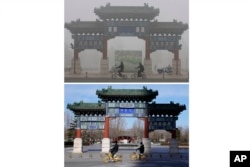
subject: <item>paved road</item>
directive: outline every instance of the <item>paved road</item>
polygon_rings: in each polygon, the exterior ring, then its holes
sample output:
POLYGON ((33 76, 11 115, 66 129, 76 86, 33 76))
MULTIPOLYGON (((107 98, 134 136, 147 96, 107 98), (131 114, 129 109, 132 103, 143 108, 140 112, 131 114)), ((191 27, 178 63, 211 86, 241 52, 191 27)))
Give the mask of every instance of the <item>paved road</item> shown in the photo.
MULTIPOLYGON (((187 82, 189 81, 189 77, 188 73, 184 73, 184 74, 177 76, 173 75, 168 75, 164 76, 160 75, 153 75, 149 76, 145 79, 139 78, 133 79, 135 78, 127 77, 126 79, 118 77, 115 80, 114 78, 112 79, 110 74, 102 74, 104 75, 98 74, 91 74, 87 75, 81 74, 73 74, 65 73, 64 80, 66 82, 187 82)), ((128 75, 129 77, 129 74, 128 75)))
POLYGON ((65 148, 65 167, 188 167, 189 165, 189 150, 187 149, 180 149, 179 154, 174 154, 170 155, 168 152, 168 147, 164 146, 165 147, 162 146, 152 145, 151 154, 149 154, 149 156, 147 160, 143 161, 132 161, 129 159, 129 155, 134 151, 134 149, 122 148, 119 149, 119 153, 117 154, 121 154, 123 158, 122 157, 122 162, 117 162, 103 163, 101 158, 100 155, 101 149, 101 145, 94 144, 96 145, 88 146, 84 146, 83 149, 83 155, 81 156, 77 154, 71 154, 71 158, 70 155, 72 148, 65 148))
POLYGON ((117 79, 105 78, 106 79, 102 78, 79 78, 75 77, 77 78, 71 77, 65 77, 65 82, 133 82, 131 83, 136 82, 144 82, 142 83, 149 82, 188 82, 188 79, 186 78, 169 78, 159 79, 161 78, 157 79, 119 79, 121 78, 117 79))

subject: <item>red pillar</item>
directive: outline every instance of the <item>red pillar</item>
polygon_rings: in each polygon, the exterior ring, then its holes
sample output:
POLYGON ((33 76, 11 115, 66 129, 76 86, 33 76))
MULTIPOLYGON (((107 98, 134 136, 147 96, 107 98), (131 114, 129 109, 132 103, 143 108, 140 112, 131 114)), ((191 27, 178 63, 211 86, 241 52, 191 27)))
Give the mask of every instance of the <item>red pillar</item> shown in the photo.
POLYGON ((145 40, 145 58, 146 60, 150 60, 150 44, 149 37, 146 37, 145 40))
POLYGON ((106 36, 103 36, 103 59, 107 59, 107 46, 108 44, 107 43, 108 41, 106 36))
POLYGON ((76 128, 76 134, 75 138, 81 138, 81 129, 80 128, 76 128))
POLYGON ((176 61, 176 75, 178 75, 178 69, 179 55, 179 49, 176 49, 174 52, 174 58, 176 61))
POLYGON ((76 62, 78 59, 78 51, 75 47, 74 52, 74 74, 76 74, 76 62))
POLYGON ((104 138, 109 138, 109 117, 106 116, 105 119, 104 132, 104 138))
POLYGON ((172 139, 176 139, 176 130, 171 130, 172 139))
POLYGON ((145 117, 144 120, 144 136, 145 138, 149 138, 149 130, 148 117, 145 117))

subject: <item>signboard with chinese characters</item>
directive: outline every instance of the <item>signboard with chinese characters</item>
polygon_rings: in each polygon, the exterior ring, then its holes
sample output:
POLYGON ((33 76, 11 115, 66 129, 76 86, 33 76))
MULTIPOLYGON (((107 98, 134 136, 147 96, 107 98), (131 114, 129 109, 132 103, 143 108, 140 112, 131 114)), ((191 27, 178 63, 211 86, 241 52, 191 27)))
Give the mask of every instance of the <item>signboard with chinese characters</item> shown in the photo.
POLYGON ((81 129, 88 130, 100 130, 104 129, 104 122, 81 122, 81 127, 80 125, 81 129))
POLYGON ((108 36, 145 36, 148 32, 147 33, 149 22, 145 21, 122 21, 106 20, 105 23, 105 31, 108 36))
POLYGON ((144 103, 113 103, 111 102, 107 104, 107 115, 110 117, 123 117, 121 116, 128 117, 143 117, 147 116, 146 104, 144 103))
POLYGON ((133 108, 119 108, 119 116, 134 116, 135 113, 135 109, 133 108))
POLYGON ((176 120, 179 118, 177 117, 149 117, 149 129, 150 131, 157 130, 172 130, 176 129, 176 120))

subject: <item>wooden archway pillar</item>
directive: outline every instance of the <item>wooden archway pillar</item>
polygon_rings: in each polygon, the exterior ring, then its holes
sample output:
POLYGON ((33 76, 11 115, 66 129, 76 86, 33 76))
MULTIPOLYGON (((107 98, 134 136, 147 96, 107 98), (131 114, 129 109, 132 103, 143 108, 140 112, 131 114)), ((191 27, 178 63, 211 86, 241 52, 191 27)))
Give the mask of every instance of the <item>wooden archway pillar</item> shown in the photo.
POLYGON ((81 127, 80 129, 81 125, 80 120, 80 114, 77 118, 76 126, 75 131, 75 138, 81 138, 81 127))
POLYGON ((103 48, 102 53, 103 54, 100 64, 100 70, 102 71, 100 71, 102 75, 108 75, 109 71, 108 73, 109 69, 108 54, 107 55, 108 49, 108 40, 109 40, 108 36, 104 35, 102 40, 103 44, 103 48))
POLYGON ((102 152, 104 153, 108 153, 110 149, 110 145, 109 130, 109 117, 107 116, 105 117, 104 128, 104 133, 102 141, 102 152))
POLYGON ((149 76, 152 75, 152 61, 150 57, 150 38, 151 37, 147 36, 143 38, 145 41, 145 52, 144 67, 144 72, 147 73, 145 74, 149 76))
POLYGON ((174 74, 179 75, 180 71, 179 72, 180 68, 179 70, 180 63, 179 54, 179 49, 175 49, 174 54, 174 60, 176 64, 175 66, 176 68, 175 69, 176 73, 174 74))
POLYGON ((107 115, 105 118, 104 131, 104 138, 109 138, 109 118, 107 115))
POLYGON ((74 73, 75 75, 77 70, 76 69, 77 62, 79 57, 79 53, 77 49, 75 47, 74 50, 74 73))
POLYGON ((146 154, 151 152, 151 140, 149 138, 149 126, 148 117, 145 117, 144 120, 144 138, 142 138, 142 141, 144 145, 145 150, 144 153, 146 153, 146 154))
POLYGON ((103 59, 105 59, 106 61, 107 57, 107 50, 108 44, 108 40, 107 36, 103 36, 103 59))
POLYGON ((76 130, 75 137, 73 144, 73 149, 72 153, 81 153, 82 155, 82 141, 81 134, 80 121, 80 117, 78 117, 77 120, 77 127, 74 129, 76 130))
POLYGON ((172 139, 176 139, 176 132, 177 134, 176 130, 171 130, 170 132, 172 136, 172 139))
POLYGON ((149 37, 146 37, 145 40, 145 58, 146 60, 150 60, 150 42, 149 37))
POLYGON ((75 138, 81 138, 81 130, 78 126, 76 129, 75 138))
POLYGON ((144 138, 149 138, 149 128, 148 117, 145 117, 144 120, 144 138))

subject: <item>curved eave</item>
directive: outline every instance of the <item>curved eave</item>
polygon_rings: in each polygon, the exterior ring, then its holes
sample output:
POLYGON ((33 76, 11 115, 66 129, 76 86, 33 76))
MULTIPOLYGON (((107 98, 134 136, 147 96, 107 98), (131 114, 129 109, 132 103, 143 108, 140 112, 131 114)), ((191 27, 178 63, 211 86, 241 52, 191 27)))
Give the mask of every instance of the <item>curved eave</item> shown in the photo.
POLYGON ((102 34, 104 32, 103 23, 104 22, 81 22, 79 23, 73 22, 69 23, 65 23, 65 28, 69 30, 72 34, 77 34, 81 33, 79 34, 86 33, 93 33, 98 34, 96 33, 102 34))
POLYGON ((149 30, 151 31, 148 33, 153 34, 176 34, 180 35, 184 33, 183 32, 187 29, 181 29, 167 28, 154 28, 149 30))
POLYGON ((161 105, 156 104, 154 105, 155 104, 150 104, 149 107, 149 115, 170 115, 177 116, 182 112, 187 109, 185 105, 171 105, 167 104, 161 105))
POLYGON ((72 106, 68 107, 68 109, 77 111, 78 110, 83 110, 81 111, 87 110, 85 111, 90 110, 92 110, 95 111, 93 110, 97 111, 101 110, 99 111, 104 110, 105 110, 105 107, 89 107, 75 106, 72 106))
POLYGON ((98 108, 88 107, 75 106, 71 106, 67 108, 75 113, 73 114, 84 114, 82 115, 89 114, 87 115, 92 114, 92 115, 95 114, 100 115, 98 114, 104 115, 105 113, 105 108, 103 107, 98 108))
POLYGON ((150 26, 149 30, 150 34, 159 33, 164 33, 177 34, 181 34, 186 30, 188 29, 188 24, 184 24, 180 22, 152 22, 150 25, 150 26))
POLYGON ((109 19, 113 18, 113 19, 117 18, 122 19, 120 18, 127 19, 125 18, 131 19, 129 18, 134 18, 141 19, 139 18, 146 19, 153 19, 157 16, 159 15, 159 9, 156 9, 152 7, 146 6, 108 6, 97 8, 94 9, 94 12, 99 18, 104 19, 109 19))

